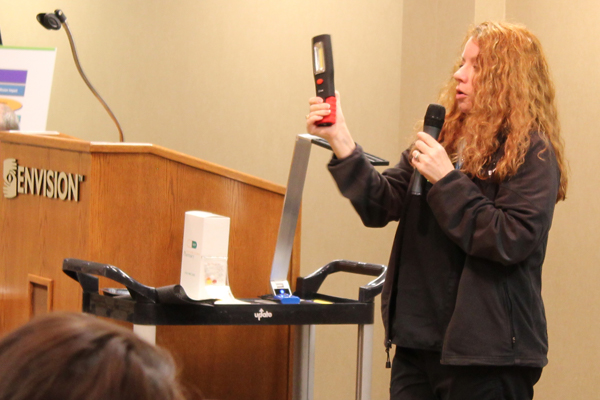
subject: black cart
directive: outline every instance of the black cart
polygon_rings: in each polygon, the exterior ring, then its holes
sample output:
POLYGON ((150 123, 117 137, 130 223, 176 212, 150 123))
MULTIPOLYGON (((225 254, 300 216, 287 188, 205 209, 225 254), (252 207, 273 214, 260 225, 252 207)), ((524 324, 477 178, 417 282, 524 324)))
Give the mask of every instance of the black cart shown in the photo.
MULTIPOLYGON (((349 324, 358 326, 356 400, 370 400, 370 393, 374 311, 374 298, 382 291, 386 266, 343 260, 333 261, 306 277, 297 279, 295 295, 301 299, 299 304, 283 304, 270 295, 254 299, 241 299, 247 304, 215 304, 214 299, 194 300, 188 297, 183 287, 178 284, 156 288, 147 286, 137 281, 115 266, 76 259, 64 259, 63 271, 72 278, 78 281, 83 290, 83 311, 95 315, 133 323, 135 332, 150 342, 155 343, 157 325, 298 325, 294 365, 293 400, 313 400, 315 336, 315 325, 349 324), (358 300, 335 297, 317 292, 328 275, 338 272, 375 276, 374 280, 359 288, 358 300), (102 276, 126 287, 100 289, 97 276, 102 276)), ((289 265, 310 151, 311 143, 330 149, 327 142, 312 135, 302 134, 297 136, 271 274, 271 286, 275 295, 278 288, 290 288, 287 280, 289 265)), ((388 165, 386 160, 366 154, 373 165, 388 165)))

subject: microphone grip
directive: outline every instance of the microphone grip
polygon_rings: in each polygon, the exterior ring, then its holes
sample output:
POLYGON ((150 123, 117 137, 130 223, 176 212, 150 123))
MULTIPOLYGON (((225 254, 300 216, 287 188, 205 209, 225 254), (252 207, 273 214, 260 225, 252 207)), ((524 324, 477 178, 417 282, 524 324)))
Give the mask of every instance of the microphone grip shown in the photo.
MULTIPOLYGON (((418 196, 422 194, 422 190, 425 179, 415 167, 414 174, 411 189, 411 193, 418 196)), ((424 125, 423 132, 427 133, 435 139, 438 139, 441 128, 436 127, 429 125, 424 125)))
POLYGON ((422 194, 422 188, 424 179, 418 170, 415 168, 414 172, 414 176, 411 189, 411 193, 418 196, 422 194))
POLYGON ((438 140, 439 134, 441 132, 441 128, 436 127, 429 125, 424 125, 423 129, 423 133, 424 132, 428 134, 436 140, 438 140))

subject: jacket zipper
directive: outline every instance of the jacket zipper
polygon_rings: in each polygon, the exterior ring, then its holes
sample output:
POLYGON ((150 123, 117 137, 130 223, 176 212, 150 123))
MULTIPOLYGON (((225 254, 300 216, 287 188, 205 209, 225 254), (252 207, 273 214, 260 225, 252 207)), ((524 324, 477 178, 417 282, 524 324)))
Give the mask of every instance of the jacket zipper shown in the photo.
POLYGON ((514 348, 516 341, 516 337, 514 328, 513 317, 513 313, 512 302, 509 294, 507 281, 506 283, 506 280, 503 284, 504 287, 507 304, 509 320, 511 333, 511 346, 514 350, 514 348))

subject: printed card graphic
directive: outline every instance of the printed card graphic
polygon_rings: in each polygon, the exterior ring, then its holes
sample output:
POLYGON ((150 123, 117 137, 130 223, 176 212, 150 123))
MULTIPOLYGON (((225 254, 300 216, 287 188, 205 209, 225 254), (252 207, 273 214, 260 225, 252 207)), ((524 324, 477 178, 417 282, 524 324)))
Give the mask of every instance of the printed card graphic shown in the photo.
POLYGON ((29 48, 0 46, 0 103, 4 103, 14 110, 18 117, 21 131, 45 131, 55 62, 56 50, 47 48, 29 48))
POLYGON ((13 158, 8 158, 4 160, 3 167, 3 193, 6 198, 15 198, 17 195, 17 160, 13 158))
POLYGON ((227 285, 227 258, 211 257, 202 257, 201 264, 204 269, 204 277, 205 285, 220 285, 224 286, 227 285))

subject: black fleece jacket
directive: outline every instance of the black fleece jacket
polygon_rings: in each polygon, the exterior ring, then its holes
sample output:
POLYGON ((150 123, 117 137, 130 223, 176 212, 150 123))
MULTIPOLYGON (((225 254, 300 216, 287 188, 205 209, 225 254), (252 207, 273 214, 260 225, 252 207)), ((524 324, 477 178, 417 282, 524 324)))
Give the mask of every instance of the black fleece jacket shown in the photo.
MULTIPOLYGON (((449 173, 426 191, 426 201, 442 232, 464 252, 464 264, 451 299, 454 304, 442 333, 441 363, 455 365, 514 365, 540 367, 546 366, 548 345, 546 319, 541 293, 541 273, 560 180, 559 170, 552 148, 535 132, 531 136, 531 144, 524 161, 514 176, 502 182, 493 179, 493 165, 489 171, 491 179, 472 178, 457 170, 449 173)), ((412 251, 401 247, 406 235, 412 235, 406 229, 402 216, 411 213, 408 190, 414 170, 410 164, 408 150, 403 153, 400 162, 394 167, 380 173, 373 168, 365 157, 361 147, 357 146, 356 150, 344 160, 332 159, 328 167, 342 194, 349 199, 367 227, 381 227, 394 220, 400 221, 391 254, 382 296, 382 311, 388 347, 392 341, 392 326, 394 319, 402 315, 402 310, 396 310, 399 261, 403 251, 412 251)))

